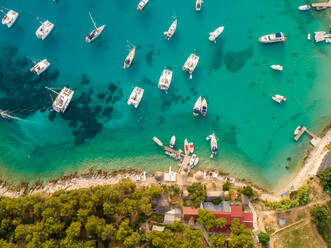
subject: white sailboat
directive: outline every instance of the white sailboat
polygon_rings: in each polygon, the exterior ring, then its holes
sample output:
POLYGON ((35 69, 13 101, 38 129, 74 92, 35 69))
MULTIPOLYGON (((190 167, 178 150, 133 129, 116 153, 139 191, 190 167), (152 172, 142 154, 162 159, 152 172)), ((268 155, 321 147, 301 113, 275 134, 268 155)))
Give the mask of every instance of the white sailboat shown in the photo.
POLYGON ((54 28, 54 24, 50 22, 47 19, 46 21, 42 23, 40 27, 36 30, 36 35, 39 39, 43 40, 46 39, 53 29, 54 28))
POLYGON ((167 38, 169 41, 170 39, 174 34, 176 30, 177 24, 177 19, 175 19, 169 28, 168 31, 164 32, 164 34, 167 38))
POLYGON ((170 86, 172 80, 173 72, 169 70, 165 69, 164 69, 159 80, 158 87, 162 90, 168 90, 170 86))
POLYGON ((176 138, 175 136, 172 136, 170 142, 170 146, 169 144, 170 148, 173 148, 175 146, 176 138))
POLYGON ((141 11, 146 5, 149 1, 150 0, 141 0, 138 5, 137 8, 138 11, 141 11))
POLYGON ((6 15, 2 18, 1 22, 3 25, 7 25, 8 28, 11 28, 13 24, 14 24, 17 19, 19 15, 18 12, 13 11, 15 10, 10 10, 6 13, 2 10, 0 8, 0 11, 4 14, 6 15))
POLYGON ((190 79, 192 79, 192 74, 196 67, 199 61, 199 56, 195 55, 196 54, 191 54, 186 61, 183 67, 183 70, 188 72, 190 75, 190 79))
POLYGON ((210 140, 211 150, 211 156, 209 157, 213 158, 216 153, 218 152, 217 139, 217 138, 214 133, 210 135, 206 138, 206 140, 210 140))
POLYGON ((127 103, 129 104, 127 105, 132 105, 136 108, 137 108, 143 96, 144 91, 145 90, 136 86, 133 90, 129 98, 127 103))
POLYGON ((275 101, 280 104, 281 103, 286 101, 287 100, 286 97, 285 97, 281 95, 275 94, 277 95, 272 96, 272 99, 275 101))
POLYGON ((202 103, 201 96, 200 96, 195 103, 193 109, 193 114, 194 116, 198 116, 200 112, 202 107, 202 103))
POLYGON ((270 68, 272 68, 274 70, 282 71, 283 70, 283 66, 279 65, 271 65, 270 68))
POLYGON ((217 39, 220 34, 221 36, 221 34, 224 30, 224 26, 220 26, 222 27, 219 27, 214 31, 210 33, 209 34, 209 40, 216 43, 216 39, 217 39))
POLYGON ((206 116, 207 112, 207 102, 205 98, 202 100, 201 109, 201 114, 204 116, 206 116))
POLYGON ((265 35, 259 38, 259 41, 262 43, 268 44, 271 43, 282 42, 286 42, 286 38, 282 32, 280 32, 276 33, 267 35, 265 35))
POLYGON ((90 32, 86 37, 85 39, 87 43, 89 43, 93 41, 98 37, 100 36, 100 35, 103 31, 106 25, 105 24, 99 27, 97 27, 95 22, 92 16, 89 11, 89 15, 91 20, 93 24, 95 29, 90 32))
POLYGON ((127 56, 124 62, 123 69, 125 69, 131 66, 132 63, 134 59, 135 55, 136 47, 133 47, 132 49, 127 56))
POLYGON ((200 11, 202 6, 203 1, 201 0, 196 0, 196 6, 195 7, 196 11, 200 11))
POLYGON ((55 100, 52 105, 53 109, 57 112, 59 112, 64 113, 68 106, 73 96, 74 92, 74 91, 66 87, 63 88, 59 93, 50 88, 47 87, 45 88, 57 94, 57 96, 55 100))
POLYGON ((39 75, 45 71, 50 65, 50 63, 46 60, 48 59, 44 59, 34 65, 30 70, 32 72, 37 73, 35 74, 39 75))

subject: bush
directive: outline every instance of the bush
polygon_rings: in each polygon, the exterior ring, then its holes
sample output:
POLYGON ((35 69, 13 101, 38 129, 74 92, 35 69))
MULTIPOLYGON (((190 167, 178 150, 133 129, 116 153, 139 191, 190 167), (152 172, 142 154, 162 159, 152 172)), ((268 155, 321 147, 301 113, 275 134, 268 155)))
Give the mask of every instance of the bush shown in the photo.
POLYGON ((250 186, 246 186, 243 190, 243 192, 242 190, 243 194, 249 197, 253 196, 253 190, 250 186))
POLYGON ((220 204, 222 200, 221 198, 218 198, 213 200, 212 199, 212 203, 216 205, 220 204))
POLYGON ((326 168, 322 173, 321 171, 320 177, 320 181, 321 185, 325 188, 323 189, 331 189, 331 167, 326 168))
POLYGON ((231 185, 229 181, 226 181, 223 185, 223 191, 228 191, 229 190, 231 185))
POLYGON ((324 240, 328 243, 329 247, 331 247, 331 220, 329 219, 330 215, 329 211, 327 207, 328 206, 315 206, 315 207, 311 209, 310 213, 313 219, 313 223, 315 223, 317 227, 318 232, 320 233, 324 240))
POLYGON ((187 189, 189 193, 189 197, 192 202, 192 206, 197 207, 199 207, 201 202, 204 202, 206 197, 206 191, 204 185, 203 185, 200 183, 194 183, 188 187, 187 188, 187 189))
POLYGON ((270 240, 270 235, 266 233, 262 232, 260 232, 258 236, 259 242, 261 243, 264 248, 268 247, 268 244, 270 240))

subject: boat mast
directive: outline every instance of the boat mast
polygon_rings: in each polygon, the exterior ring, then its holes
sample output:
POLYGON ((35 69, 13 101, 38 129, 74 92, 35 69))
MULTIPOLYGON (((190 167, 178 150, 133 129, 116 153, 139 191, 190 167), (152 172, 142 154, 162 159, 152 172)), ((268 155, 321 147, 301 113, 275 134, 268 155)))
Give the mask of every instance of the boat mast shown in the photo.
POLYGON ((96 23, 95 22, 90 12, 89 11, 89 15, 92 22, 95 28, 96 30, 97 28, 96 23))
POLYGON ((46 86, 44 87, 49 90, 58 95, 59 93, 50 88, 46 86))

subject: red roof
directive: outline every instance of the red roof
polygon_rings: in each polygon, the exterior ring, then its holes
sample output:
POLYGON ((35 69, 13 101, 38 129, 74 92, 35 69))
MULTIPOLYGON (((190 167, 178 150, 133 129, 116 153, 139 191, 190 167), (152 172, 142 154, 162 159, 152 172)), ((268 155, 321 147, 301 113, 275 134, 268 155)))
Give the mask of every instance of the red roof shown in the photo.
POLYGON ((227 222, 226 224, 229 225, 231 224, 231 212, 227 212, 215 211, 209 211, 214 214, 216 218, 225 218, 227 222))
POLYGON ((243 217, 243 215, 242 206, 231 206, 231 213, 233 214, 231 214, 233 218, 237 218, 235 217, 239 218, 243 217))
POLYGON ((196 215, 197 217, 199 209, 197 208, 187 207, 183 207, 183 213, 184 217, 186 215, 196 215))
POLYGON ((251 212, 245 212, 244 214, 243 212, 244 218, 244 222, 253 222, 253 216, 251 212))

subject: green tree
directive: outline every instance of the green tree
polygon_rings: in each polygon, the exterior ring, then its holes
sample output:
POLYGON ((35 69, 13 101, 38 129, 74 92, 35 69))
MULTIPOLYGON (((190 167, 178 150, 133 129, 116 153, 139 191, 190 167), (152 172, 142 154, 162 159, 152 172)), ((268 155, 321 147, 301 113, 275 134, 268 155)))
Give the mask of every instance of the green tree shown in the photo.
POLYGON ((225 243, 227 239, 227 237, 225 235, 221 234, 218 235, 214 234, 210 236, 210 240, 212 244, 213 244, 215 248, 225 248, 225 243))
POLYGON ((138 247, 140 243, 141 238, 139 234, 140 233, 134 232, 130 235, 131 236, 126 237, 123 243, 124 247, 127 248, 138 247))
POLYGON ((119 226, 118 230, 116 234, 116 239, 120 241, 124 241, 126 237, 128 237, 132 232, 132 230, 129 225, 129 219, 124 219, 126 220, 123 220, 119 226))
POLYGON ((68 228, 67 227, 66 234, 67 238, 69 238, 71 240, 75 240, 79 238, 82 224, 79 222, 72 222, 68 228))
POLYGON ((325 188, 323 189, 331 189, 331 167, 329 167, 327 168, 321 172, 319 176, 320 177, 320 181, 321 185, 325 188))
POLYGON ((189 228, 185 228, 183 235, 185 241, 188 246, 188 247, 193 248, 201 248, 203 245, 203 235, 201 231, 202 230, 193 230, 189 228))
POLYGON ((94 235, 100 239, 102 239, 102 236, 104 231, 104 227, 106 224, 105 220, 101 218, 97 217, 93 215, 89 217, 88 217, 87 221, 85 225, 86 230, 91 234, 94 235))
POLYGON ((226 181, 223 185, 223 191, 228 191, 229 190, 231 185, 229 181, 226 181))
POLYGON ((243 192, 242 190, 243 194, 249 197, 253 196, 254 192, 253 194, 253 190, 250 186, 246 186, 243 190, 243 192))
POLYGON ((264 248, 268 247, 268 244, 270 240, 270 235, 266 233, 262 232, 260 232, 258 236, 259 242, 261 243, 264 248))
POLYGON ((188 187, 187 188, 189 195, 190 200, 192 201, 192 205, 195 207, 199 207, 200 203, 204 201, 206 197, 206 191, 204 185, 203 185, 200 183, 194 183, 188 187))
POLYGON ((239 235, 231 235, 231 238, 229 244, 230 248, 255 248, 255 246, 251 236, 246 234, 243 234, 243 233, 239 235))
POLYGON ((199 213, 198 215, 197 222, 201 224, 207 231, 215 225, 215 221, 216 219, 214 214, 209 212, 208 210, 203 209, 199 209, 199 213))
POLYGON ((226 226, 227 220, 224 218, 217 218, 216 220, 215 218, 214 225, 214 226, 219 227, 221 229, 226 226))

